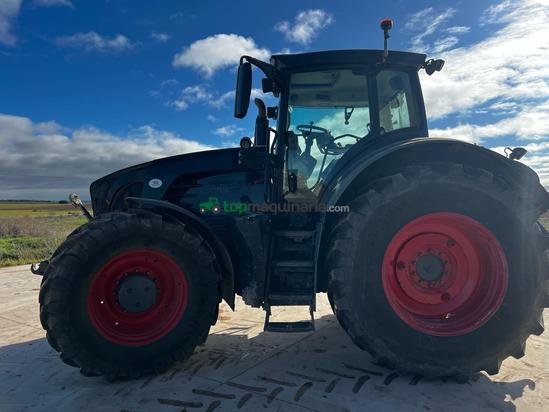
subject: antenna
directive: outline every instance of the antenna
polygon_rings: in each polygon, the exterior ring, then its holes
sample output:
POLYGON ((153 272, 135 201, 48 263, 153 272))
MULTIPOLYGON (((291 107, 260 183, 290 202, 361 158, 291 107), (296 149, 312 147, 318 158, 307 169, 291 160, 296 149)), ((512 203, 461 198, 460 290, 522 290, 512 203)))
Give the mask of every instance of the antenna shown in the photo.
POLYGON ((393 27, 393 20, 388 18, 381 20, 380 27, 383 31, 384 33, 384 49, 382 61, 384 63, 388 55, 388 42, 389 36, 390 38, 389 32, 393 27))

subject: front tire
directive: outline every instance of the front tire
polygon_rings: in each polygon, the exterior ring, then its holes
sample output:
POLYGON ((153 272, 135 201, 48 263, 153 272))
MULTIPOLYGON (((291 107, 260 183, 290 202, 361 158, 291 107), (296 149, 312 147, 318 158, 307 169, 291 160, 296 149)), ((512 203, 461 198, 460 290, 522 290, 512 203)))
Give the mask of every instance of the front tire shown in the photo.
POLYGON ((211 325, 215 323, 218 304, 220 275, 215 265, 213 253, 206 241, 192 228, 153 213, 142 211, 132 211, 125 213, 109 213, 93 220, 76 231, 59 248, 48 266, 40 292, 40 318, 50 344, 67 364, 80 368, 84 375, 103 375, 110 379, 121 377, 137 377, 143 374, 164 370, 175 361, 188 358, 196 346, 205 341, 211 325))
POLYGON ((540 229, 536 222, 539 212, 525 202, 503 182, 485 170, 454 164, 431 163, 407 168, 401 172, 377 181, 351 203, 351 212, 337 223, 331 233, 329 251, 326 262, 329 275, 329 297, 338 320, 358 346, 370 352, 380 363, 403 372, 413 372, 429 377, 453 376, 462 378, 481 370, 496 374, 501 363, 508 356, 520 357, 524 355, 525 342, 529 335, 543 333, 542 314, 546 280, 549 275, 547 252, 540 242, 540 229))

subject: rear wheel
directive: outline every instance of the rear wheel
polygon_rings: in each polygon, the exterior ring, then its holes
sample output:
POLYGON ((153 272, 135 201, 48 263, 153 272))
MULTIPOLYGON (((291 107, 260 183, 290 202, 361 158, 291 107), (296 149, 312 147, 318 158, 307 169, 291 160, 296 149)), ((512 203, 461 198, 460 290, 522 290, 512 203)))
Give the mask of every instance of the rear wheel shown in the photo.
POLYGON ((40 292, 41 320, 51 346, 61 353, 61 358, 68 364, 79 367, 84 375, 104 375, 108 378, 125 377, 136 377, 142 374, 162 370, 176 360, 184 360, 191 354, 195 346, 205 341, 211 325, 215 323, 218 304, 220 275, 214 264, 214 255, 206 242, 190 227, 170 221, 159 215, 139 211, 137 212, 108 214, 92 221, 69 237, 60 247, 49 264, 40 292))
POLYGON ((539 213, 490 173, 481 169, 464 169, 462 165, 433 163, 418 167, 405 168, 402 172, 373 183, 370 189, 351 203, 351 212, 340 220, 331 233, 327 267, 329 271, 329 295, 338 319, 356 343, 384 364, 402 371, 410 371, 431 377, 444 376, 464 377, 482 369, 492 374, 498 372, 501 361, 509 356, 522 357, 528 334, 543 333, 542 312, 546 281, 549 274, 547 256, 536 220, 539 213))

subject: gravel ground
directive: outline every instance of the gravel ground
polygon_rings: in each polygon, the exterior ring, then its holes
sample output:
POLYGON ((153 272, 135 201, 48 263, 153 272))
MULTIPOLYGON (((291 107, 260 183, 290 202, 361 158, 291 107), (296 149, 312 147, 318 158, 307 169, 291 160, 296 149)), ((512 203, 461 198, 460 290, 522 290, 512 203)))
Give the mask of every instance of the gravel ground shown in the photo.
MULTIPOLYGON (((375 365, 368 354, 357 349, 338 325, 324 295, 319 295, 316 331, 311 333, 277 334, 263 332, 263 311, 246 307, 239 299, 236 312, 225 310, 205 345, 198 348, 188 362, 177 364, 165 373, 136 380, 109 383, 100 378, 85 378, 75 369, 63 364, 47 343, 39 323, 37 298, 40 278, 30 274, 27 266, 0 269, 0 411, 48 410, 141 411, 247 411, 268 410, 291 411, 311 410, 328 411, 395 411, 545 411, 549 402, 549 332, 529 339, 525 358, 518 360, 510 358, 504 362, 499 374, 491 377, 481 373, 464 384, 441 380, 427 381, 416 376, 401 376, 375 365)), ((284 308, 273 313, 280 320, 296 318, 307 313, 300 308, 284 308)), ((546 325, 549 324, 549 311, 545 311, 546 325)))

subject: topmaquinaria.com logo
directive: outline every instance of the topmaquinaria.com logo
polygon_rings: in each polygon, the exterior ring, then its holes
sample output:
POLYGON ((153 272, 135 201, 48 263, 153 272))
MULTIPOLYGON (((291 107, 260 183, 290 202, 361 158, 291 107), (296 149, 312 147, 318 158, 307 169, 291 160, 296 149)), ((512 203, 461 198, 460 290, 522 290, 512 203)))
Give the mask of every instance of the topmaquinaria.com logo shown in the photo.
POLYGON ((199 208, 200 213, 205 214, 216 214, 225 213, 230 214, 263 213, 311 213, 315 212, 326 213, 348 213, 350 209, 349 205, 327 205, 322 203, 306 202, 284 203, 254 203, 232 202, 221 200, 216 197, 209 197, 208 200, 200 203, 199 208))

